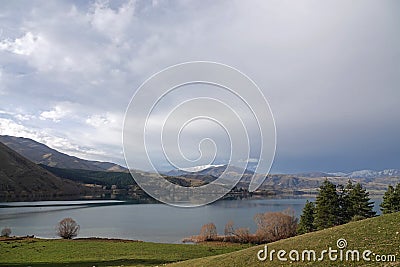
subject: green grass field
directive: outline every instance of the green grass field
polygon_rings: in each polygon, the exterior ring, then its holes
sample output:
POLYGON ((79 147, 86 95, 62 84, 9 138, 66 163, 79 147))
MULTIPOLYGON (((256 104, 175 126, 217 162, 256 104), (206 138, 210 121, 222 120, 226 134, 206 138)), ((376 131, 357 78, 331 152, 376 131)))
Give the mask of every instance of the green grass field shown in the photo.
POLYGON ((6 240, 0 241, 0 266, 98 266, 155 266, 178 261, 215 255, 230 252, 249 247, 249 245, 215 244, 194 245, 174 244, 165 244, 112 240, 68 240, 28 239, 22 240, 6 240))
MULTIPOLYGON (((265 247, 264 245, 251 247, 243 250, 225 254, 186 261, 170 265, 173 266, 211 266, 215 267, 242 266, 325 266, 400 266, 400 213, 395 213, 365 220, 357 222, 353 222, 332 228, 287 239, 268 244, 268 250, 276 249, 276 251, 283 249, 288 252, 293 249, 300 251, 307 249, 315 249, 318 258, 321 251, 330 247, 337 250, 336 241, 340 238, 344 238, 347 242, 347 247, 343 251, 358 249, 359 251, 370 250, 374 253, 382 255, 395 255, 397 262, 393 262, 361 261, 357 262, 343 261, 329 261, 326 256, 324 261, 316 262, 303 261, 295 262, 288 261, 283 263, 276 258, 276 253, 273 261, 259 261, 257 258, 257 252, 265 247)), ((373 255, 369 256, 373 259, 373 255)))
MULTIPOLYGON (((268 260, 261 262, 257 259, 257 252, 265 246, 256 246, 232 244, 211 243, 194 245, 166 244, 113 240, 49 240, 39 239, 5 240, 0 241, 0 266, 115 266, 158 266, 166 264, 173 266, 211 266, 215 267, 238 266, 317 266, 400 266, 400 212, 335 227, 328 229, 287 239, 268 244, 268 251, 285 249, 288 253, 291 249, 301 251, 307 249, 316 251, 319 258, 321 251, 330 247, 337 250, 336 241, 340 238, 347 239, 347 246, 343 251, 356 249, 362 252, 367 249, 377 254, 384 255, 395 255, 396 262, 379 263, 375 261, 366 262, 362 260, 358 262, 342 261, 329 261, 326 256, 324 261, 320 262, 301 261, 297 262, 280 262, 276 257, 276 253, 273 261, 268 260)), ((374 260, 373 254, 370 259, 374 260)))

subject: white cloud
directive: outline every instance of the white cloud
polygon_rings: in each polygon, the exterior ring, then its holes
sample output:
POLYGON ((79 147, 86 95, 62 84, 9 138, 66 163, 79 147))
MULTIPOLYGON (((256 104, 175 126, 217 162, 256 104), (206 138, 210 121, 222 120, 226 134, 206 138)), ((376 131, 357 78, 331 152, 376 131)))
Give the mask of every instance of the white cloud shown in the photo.
POLYGON ((10 119, 0 118, 0 135, 7 135, 28 138, 44 144, 52 148, 65 153, 83 158, 98 158, 98 156, 104 156, 107 154, 105 152, 94 148, 88 147, 84 147, 72 142, 66 138, 58 137, 53 134, 47 129, 34 129, 31 127, 25 127, 22 123, 18 123, 10 119))
POLYGON ((9 135, 21 137, 21 134, 28 136, 33 136, 32 131, 27 130, 22 124, 18 123, 16 123, 10 119, 0 118, 0 134, 3 135, 9 135))
POLYGON ((25 121, 32 120, 36 118, 36 116, 28 114, 15 114, 14 116, 17 120, 21 121, 25 121))
POLYGON ((65 117, 66 116, 71 113, 71 110, 64 105, 56 105, 52 110, 46 111, 41 112, 40 117, 38 117, 42 120, 51 120, 54 122, 60 122, 60 119, 65 117))
POLYGON ((114 42, 118 43, 122 40, 124 36, 132 25, 134 17, 135 7, 135 1, 130 1, 121 5, 119 8, 115 10, 109 7, 109 5, 103 2, 95 2, 92 7, 92 10, 86 14, 91 24, 96 30, 110 38, 114 42))
MULTIPOLYGON (((4 82, 3 80, 4 80, 3 76, 3 72, 1 68, 0 69, 0 96, 5 94, 4 82)), ((1 34, 0 36, 1 38, 1 34)))
POLYGON ((16 109, 16 112, 12 112, 4 110, 0 110, 0 116, 2 115, 6 117, 11 117, 17 120, 18 121, 26 121, 36 119, 36 116, 31 114, 27 114, 23 112, 24 111, 20 109, 16 109))
POLYGON ((107 114, 98 115, 98 114, 88 117, 85 122, 89 125, 94 127, 96 128, 113 124, 117 121, 116 120, 115 116, 114 116, 109 113, 105 113, 107 114))
POLYGON ((24 55, 28 56, 32 54, 39 45, 43 45, 43 41, 42 40, 39 36, 35 36, 32 32, 27 32, 26 34, 21 37, 14 40, 6 39, 0 42, 0 50, 3 50, 11 52, 20 55, 24 55))

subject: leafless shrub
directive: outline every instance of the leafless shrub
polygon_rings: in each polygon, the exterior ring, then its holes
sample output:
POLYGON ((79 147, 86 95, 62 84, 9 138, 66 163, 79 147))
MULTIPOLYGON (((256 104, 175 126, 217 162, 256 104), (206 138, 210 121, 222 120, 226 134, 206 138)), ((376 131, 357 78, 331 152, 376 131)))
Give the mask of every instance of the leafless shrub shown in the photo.
POLYGON ((214 223, 210 223, 203 225, 200 231, 200 235, 199 236, 200 240, 205 241, 211 241, 215 239, 216 239, 217 235, 217 231, 216 227, 214 223))
POLYGON ((79 232, 80 228, 80 227, 76 222, 76 221, 71 218, 64 218, 58 223, 56 228, 57 230, 57 234, 61 237, 65 239, 71 239, 77 236, 79 232))
POLYGON ((11 232, 11 228, 7 227, 6 227, 2 229, 1 232, 1 236, 5 237, 9 237, 10 236, 12 231, 11 232))
POLYGON ((224 229, 224 241, 228 241, 228 242, 232 240, 234 238, 232 238, 234 234, 234 222, 231 220, 227 222, 224 229))
POLYGON ((258 228, 255 235, 258 243, 271 242, 296 235, 297 223, 298 219, 294 216, 294 212, 291 210, 287 210, 282 212, 271 212, 256 214, 254 218, 258 228))
POLYGON ((235 230, 234 234, 235 236, 234 241, 241 243, 250 243, 251 241, 251 236, 249 228, 239 228, 235 230))

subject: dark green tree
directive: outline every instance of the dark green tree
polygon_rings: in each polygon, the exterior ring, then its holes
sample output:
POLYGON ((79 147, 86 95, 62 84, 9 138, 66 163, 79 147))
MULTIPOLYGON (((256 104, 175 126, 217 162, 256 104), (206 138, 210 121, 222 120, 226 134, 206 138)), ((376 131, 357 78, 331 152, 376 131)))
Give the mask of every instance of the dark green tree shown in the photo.
POLYGON ((369 218, 375 216, 376 212, 374 211, 373 210, 374 204, 371 200, 369 196, 369 192, 364 188, 362 186, 359 182, 355 185, 351 187, 353 188, 348 191, 348 213, 350 218, 354 218, 355 215, 359 218, 369 218))
POLYGON ((326 179, 320 187, 316 200, 315 215, 315 225, 318 230, 323 229, 334 226, 340 224, 340 210, 338 193, 337 193, 335 185, 326 179))
POLYGON ((391 213, 400 211, 400 182, 395 188, 391 185, 388 186, 388 190, 384 193, 383 200, 380 206, 381 206, 381 210, 383 214, 391 213))
POLYGON ((314 221, 315 205, 314 203, 307 200, 305 205, 303 209, 298 228, 298 233, 301 234, 308 233, 316 230, 315 228, 314 221))
POLYGON ((353 188, 354 187, 351 181, 349 180, 346 186, 341 185, 341 184, 337 185, 338 198, 339 204, 339 214, 338 218, 339 224, 343 224, 349 222, 351 219, 351 211, 349 197, 349 193, 353 188))

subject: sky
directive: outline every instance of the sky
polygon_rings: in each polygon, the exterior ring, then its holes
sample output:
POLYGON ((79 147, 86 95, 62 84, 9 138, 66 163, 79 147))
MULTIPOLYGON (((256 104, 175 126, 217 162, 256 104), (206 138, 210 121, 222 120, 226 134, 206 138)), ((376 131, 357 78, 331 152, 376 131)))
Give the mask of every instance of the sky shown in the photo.
MULTIPOLYGON (((125 165, 122 142, 122 134, 124 115, 131 98, 142 83, 151 76, 169 66, 190 61, 212 61, 229 65, 243 72, 258 85, 270 105, 276 125, 276 153, 271 172, 280 173, 315 171, 348 172, 354 170, 400 168, 400 1, 348 1, 344 0, 334 1, 159 1, 1 1, 0 6, 0 134, 27 137, 43 143, 57 150, 86 159, 110 161, 125 165)), ((204 126, 204 122, 189 128, 182 144, 187 153, 198 152, 198 144, 192 144, 191 132, 204 138, 223 131, 215 126, 204 126)), ((193 96, 190 92, 172 95, 159 110, 174 108, 173 104, 193 96)), ((202 148, 205 155, 215 153, 215 145, 208 143, 202 148)), ((250 140, 252 148, 258 148, 259 142, 250 140)), ((226 139, 218 150, 226 151, 226 139)), ((226 152, 217 163, 226 161, 226 152)), ((208 92, 199 86, 196 91, 208 92)))

